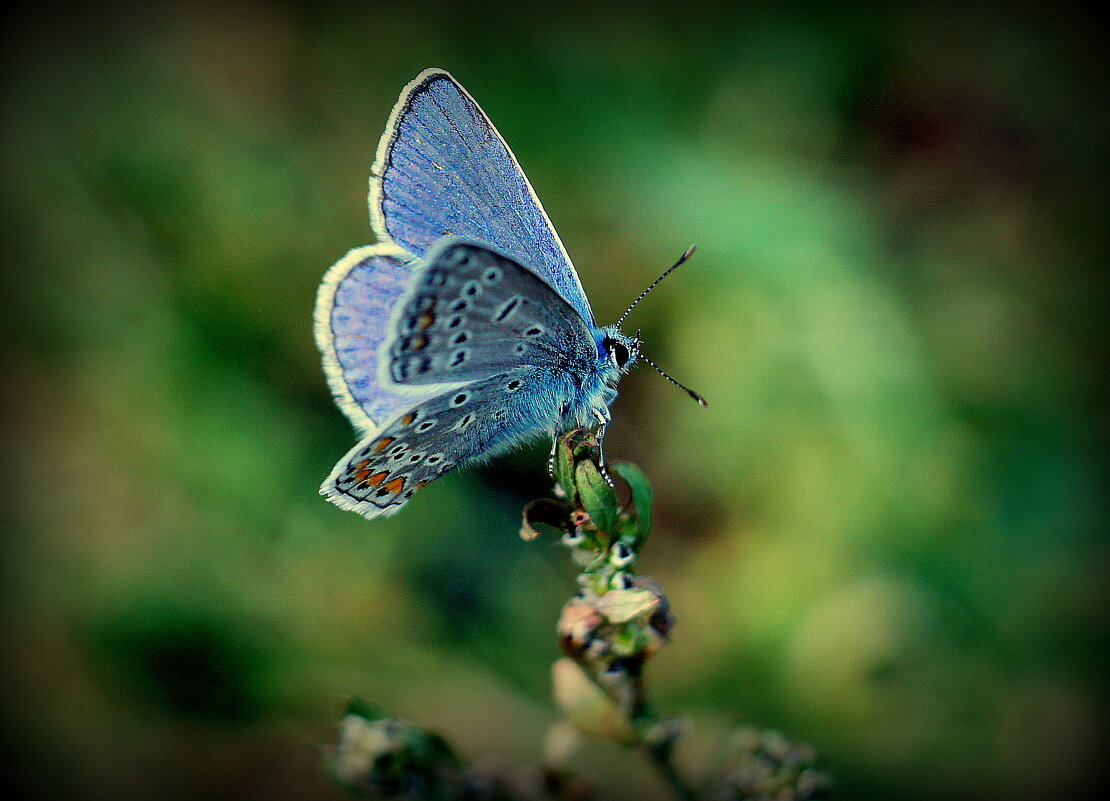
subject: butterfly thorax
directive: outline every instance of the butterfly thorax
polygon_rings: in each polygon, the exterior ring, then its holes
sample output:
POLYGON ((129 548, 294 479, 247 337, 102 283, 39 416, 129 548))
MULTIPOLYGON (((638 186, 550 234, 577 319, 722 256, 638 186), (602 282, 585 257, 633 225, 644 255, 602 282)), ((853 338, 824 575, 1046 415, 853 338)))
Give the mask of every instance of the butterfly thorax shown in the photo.
POLYGON ((608 409, 617 396, 616 387, 621 377, 633 367, 639 354, 640 339, 624 335, 614 325, 593 330, 598 351, 596 363, 578 375, 579 381, 573 400, 562 416, 563 427, 591 426, 609 417, 608 409))

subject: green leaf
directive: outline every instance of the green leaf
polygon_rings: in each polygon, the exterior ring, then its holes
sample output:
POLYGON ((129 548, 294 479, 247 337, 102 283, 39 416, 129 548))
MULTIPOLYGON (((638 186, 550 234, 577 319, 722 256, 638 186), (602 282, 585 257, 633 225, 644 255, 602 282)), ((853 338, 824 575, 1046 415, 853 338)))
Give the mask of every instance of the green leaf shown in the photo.
POLYGON ((422 769, 441 772, 443 763, 449 764, 453 767, 460 767, 462 763, 447 740, 437 733, 412 727, 409 732, 406 743, 411 751, 413 762, 422 769))
POLYGON ((630 462, 617 462, 610 466, 630 487, 632 504, 639 522, 639 532, 641 539, 646 536, 650 529, 653 500, 653 489, 648 479, 641 469, 630 462))
POLYGON ((575 467, 575 482, 581 503, 598 529, 607 532, 613 531, 619 510, 619 502, 615 492, 602 475, 596 465, 588 461, 581 461, 575 467))
POLYGON ((580 428, 560 436, 555 449, 556 454, 555 463, 555 478, 566 493, 569 501, 572 505, 577 504, 578 498, 574 478, 574 437, 580 432, 580 428))

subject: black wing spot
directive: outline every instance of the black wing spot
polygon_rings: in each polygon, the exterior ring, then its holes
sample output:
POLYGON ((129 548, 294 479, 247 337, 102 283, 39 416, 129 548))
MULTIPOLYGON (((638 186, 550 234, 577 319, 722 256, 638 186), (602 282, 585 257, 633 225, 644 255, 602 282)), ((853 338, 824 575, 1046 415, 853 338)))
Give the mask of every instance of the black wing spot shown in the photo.
POLYGON ((470 337, 469 333, 464 331, 459 333, 451 340, 452 344, 459 345, 464 343, 468 341, 470 337))
POLYGON ((449 307, 449 310, 455 312, 460 312, 465 310, 469 307, 469 303, 466 299, 460 298, 452 303, 449 307))
POLYGON ((442 454, 434 454, 427 457, 426 463, 430 465, 435 464, 441 461, 443 457, 442 454))
POLYGON ((451 248, 444 254, 443 261, 452 267, 464 265, 469 262, 469 255, 465 247, 460 245, 451 248))
POLYGON ((519 355, 524 354, 528 350, 528 346, 523 343, 518 343, 514 348, 515 353, 519 355))
POLYGON ((544 328, 537 326, 532 326, 524 332, 525 335, 531 337, 535 337, 540 335, 544 333, 544 328))
POLYGON ((466 360, 468 353, 466 350, 459 350, 454 353, 451 361, 448 366, 451 367, 456 367, 462 364, 466 360))
POLYGON ((500 308, 492 320, 494 322, 502 322, 517 308, 520 303, 520 297, 513 297, 500 308))
POLYGON ((463 292, 466 296, 474 297, 480 294, 481 290, 481 286, 475 281, 471 280, 464 285, 463 292))
POLYGON ((416 431, 421 433, 425 432, 429 430, 436 425, 436 420, 428 420, 423 422, 416 426, 416 431))
POLYGON ((407 358, 396 362, 392 365, 394 378, 403 380, 414 374, 423 374, 429 371, 432 365, 430 357, 424 356, 411 356, 407 358))
POLYGON ((468 414, 462 418, 455 427, 458 430, 463 430, 469 427, 474 419, 474 415, 468 414))
POLYGON ((460 315, 455 315, 449 319, 446 327, 449 329, 453 329, 461 325, 463 321, 463 317, 460 315))
POLYGON ((454 407, 458 407, 466 403, 469 397, 466 393, 458 393, 451 401, 451 405, 454 407))
POLYGON ((491 267, 483 275, 482 280, 487 284, 491 285, 497 283, 502 277, 501 271, 495 267, 491 267))
POLYGON ((518 379, 513 379, 506 384, 506 391, 513 392, 519 389, 522 385, 522 381, 518 379))

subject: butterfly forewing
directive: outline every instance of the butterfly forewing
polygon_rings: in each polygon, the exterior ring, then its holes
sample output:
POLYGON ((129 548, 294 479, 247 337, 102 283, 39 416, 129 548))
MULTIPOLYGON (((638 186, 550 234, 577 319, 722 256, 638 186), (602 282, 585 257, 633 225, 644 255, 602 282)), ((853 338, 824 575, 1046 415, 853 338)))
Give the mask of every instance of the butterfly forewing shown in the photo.
POLYGON ((425 268, 418 272, 395 320, 396 331, 388 345, 388 378, 398 384, 418 385, 479 380, 517 366, 553 367, 578 372, 589 369, 597 360, 597 347, 586 324, 561 296, 536 275, 510 259, 479 245, 448 239, 430 251, 425 268))
POLYGON ((322 488, 325 495, 339 505, 370 517, 394 513, 418 490, 455 467, 495 452, 506 445, 515 443, 528 434, 537 432, 545 419, 541 401, 553 388, 540 368, 521 367, 450 391, 418 404, 395 418, 379 433, 361 442, 340 461, 322 488))
POLYGON ((371 185, 370 209, 378 232, 420 258, 424 257, 435 241, 447 234, 485 242, 527 265, 556 289, 587 323, 594 323, 589 303, 563 245, 510 149, 476 102, 447 72, 427 69, 403 90, 380 144, 371 185))

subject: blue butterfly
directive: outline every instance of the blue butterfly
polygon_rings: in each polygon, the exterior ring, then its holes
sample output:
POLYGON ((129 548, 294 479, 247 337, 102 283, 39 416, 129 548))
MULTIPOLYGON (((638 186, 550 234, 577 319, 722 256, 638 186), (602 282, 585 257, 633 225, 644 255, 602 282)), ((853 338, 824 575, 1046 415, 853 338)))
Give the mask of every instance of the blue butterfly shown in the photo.
POLYGON ((618 325, 598 327, 568 254, 512 152, 473 98, 445 70, 427 69, 403 89, 380 142, 370 181, 369 208, 378 244, 352 250, 328 271, 319 289, 315 313, 315 333, 330 389, 362 439, 340 460, 320 489, 335 504, 370 518, 396 513, 417 490, 452 469, 502 453, 539 434, 552 435, 576 426, 598 426, 600 439, 608 422, 618 380, 641 358, 639 336, 622 335, 618 325))

